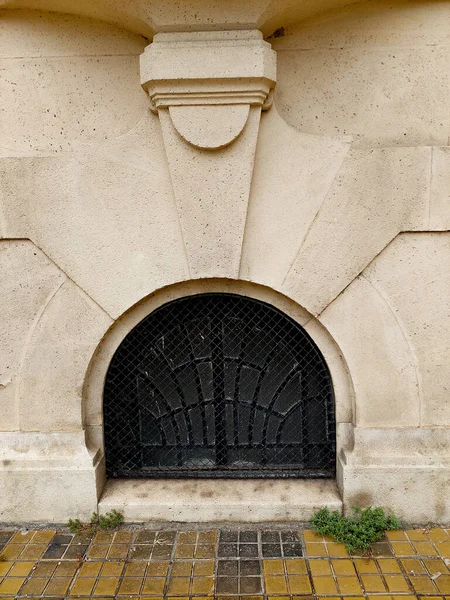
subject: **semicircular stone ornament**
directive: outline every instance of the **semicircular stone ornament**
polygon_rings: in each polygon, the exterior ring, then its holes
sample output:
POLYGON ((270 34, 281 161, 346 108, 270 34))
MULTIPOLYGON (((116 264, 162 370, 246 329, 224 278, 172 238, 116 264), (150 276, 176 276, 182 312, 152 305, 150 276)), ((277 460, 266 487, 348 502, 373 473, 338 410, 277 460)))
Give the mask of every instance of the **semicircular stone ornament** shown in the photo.
POLYGON ((198 148, 209 149, 216 149, 224 147, 236 140, 246 125, 250 109, 248 104, 237 105, 171 106, 169 111, 174 127, 184 140, 198 148))

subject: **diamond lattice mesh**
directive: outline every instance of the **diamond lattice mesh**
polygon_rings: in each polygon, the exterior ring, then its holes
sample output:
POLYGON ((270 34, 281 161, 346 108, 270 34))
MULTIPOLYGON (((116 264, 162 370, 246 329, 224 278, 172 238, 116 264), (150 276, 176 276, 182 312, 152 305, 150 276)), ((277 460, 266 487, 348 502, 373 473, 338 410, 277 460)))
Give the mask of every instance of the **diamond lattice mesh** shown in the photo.
POLYGON ((109 476, 184 477, 329 477, 334 475, 335 455, 334 402, 330 375, 322 355, 304 329, 277 309, 260 301, 232 294, 211 293, 182 298, 164 305, 150 314, 129 333, 114 355, 107 374, 104 393, 104 424, 107 471, 109 476))

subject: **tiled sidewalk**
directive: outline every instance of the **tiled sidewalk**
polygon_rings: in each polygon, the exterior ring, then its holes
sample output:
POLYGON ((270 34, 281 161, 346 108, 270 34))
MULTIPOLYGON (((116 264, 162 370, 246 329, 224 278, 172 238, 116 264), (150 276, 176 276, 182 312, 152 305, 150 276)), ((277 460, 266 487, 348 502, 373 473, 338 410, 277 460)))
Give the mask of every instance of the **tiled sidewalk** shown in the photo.
POLYGON ((199 530, 187 527, 180 530, 124 529, 114 532, 84 533, 77 535, 50 530, 0 531, 0 598, 59 598, 94 597, 98 600, 102 598, 135 598, 187 600, 191 597, 216 598, 223 599, 241 595, 246 600, 262 600, 269 598, 306 600, 323 597, 329 600, 365 598, 372 600, 397 600, 418 597, 450 600, 450 554, 449 530, 440 528, 389 532, 385 541, 375 544, 372 558, 349 556, 343 546, 301 529, 268 527, 264 530, 242 526, 238 528, 199 530))

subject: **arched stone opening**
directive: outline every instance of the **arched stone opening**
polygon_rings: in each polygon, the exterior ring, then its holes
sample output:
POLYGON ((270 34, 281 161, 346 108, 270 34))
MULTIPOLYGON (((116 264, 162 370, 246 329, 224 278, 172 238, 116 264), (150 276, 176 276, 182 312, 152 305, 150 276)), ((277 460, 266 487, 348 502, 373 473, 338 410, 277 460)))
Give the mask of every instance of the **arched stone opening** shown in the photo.
POLYGON ((278 309, 264 302, 241 295, 215 292, 183 297, 163 305, 142 320, 125 338, 115 353, 106 376, 104 395, 104 426, 107 475, 114 477, 220 477, 224 478, 265 477, 333 477, 335 473, 335 421, 333 392, 330 374, 322 354, 306 331, 296 322, 278 309))
POLYGON ((188 520, 227 519, 238 520, 243 517, 241 502, 252 507, 246 518, 257 521, 274 518, 291 519, 308 518, 319 504, 339 509, 342 505, 338 490, 341 486, 340 456, 342 449, 352 444, 353 418, 353 389, 349 374, 341 353, 333 339, 319 321, 292 300, 268 287, 247 282, 222 279, 203 279, 173 284, 161 289, 131 308, 108 330, 93 356, 84 386, 84 415, 88 447, 103 457, 97 470, 97 481, 101 510, 107 510, 113 506, 122 508, 129 520, 161 519, 188 520), (326 475, 332 478, 303 477, 292 477, 284 472, 279 479, 271 476, 264 480, 255 476, 255 468, 249 477, 235 479, 202 477, 198 472, 193 475, 196 479, 170 478, 165 471, 160 477, 118 478, 107 476, 104 455, 104 389, 109 367, 122 344, 138 325, 175 300, 212 294, 235 295, 267 305, 302 330, 321 356, 332 382, 336 432, 333 436, 333 465, 326 475), (332 479, 336 470, 336 481, 332 479))

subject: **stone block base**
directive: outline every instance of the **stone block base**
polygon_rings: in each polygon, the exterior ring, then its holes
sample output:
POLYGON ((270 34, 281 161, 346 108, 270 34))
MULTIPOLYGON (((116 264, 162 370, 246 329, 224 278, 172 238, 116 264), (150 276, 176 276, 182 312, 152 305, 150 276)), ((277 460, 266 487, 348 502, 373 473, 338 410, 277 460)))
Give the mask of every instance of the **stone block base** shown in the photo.
POLYGON ((66 523, 70 517, 88 521, 97 507, 98 489, 101 485, 102 463, 97 455, 91 456, 86 448, 83 432, 71 433, 0 433, 0 522, 21 524, 41 522, 50 523, 66 523))
POLYGON ((349 513, 353 506, 382 506, 406 523, 426 524, 430 522, 443 524, 450 522, 450 505, 448 501, 448 483, 450 479, 450 431, 440 428, 412 428, 395 430, 373 429, 355 429, 354 447, 341 452, 338 462, 338 479, 344 502, 344 512, 349 513))

